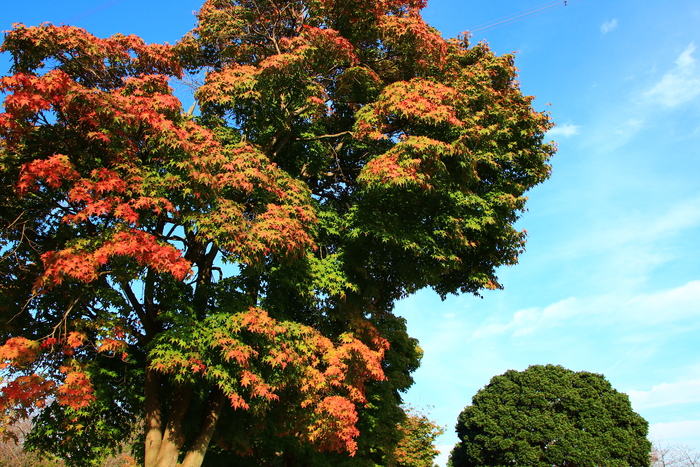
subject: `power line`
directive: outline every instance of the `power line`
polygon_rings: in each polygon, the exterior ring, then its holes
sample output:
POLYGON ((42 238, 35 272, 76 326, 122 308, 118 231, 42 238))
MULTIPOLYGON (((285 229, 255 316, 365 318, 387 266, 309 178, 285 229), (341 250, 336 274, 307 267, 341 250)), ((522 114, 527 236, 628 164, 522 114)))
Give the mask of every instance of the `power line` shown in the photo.
MULTIPOLYGON (((542 4, 538 6, 479 25, 476 27, 468 30, 471 34, 490 30, 511 23, 516 22, 528 17, 540 14, 552 9, 568 6, 582 0, 558 0, 556 1, 542 4)), ((79 21, 125 1, 126 0, 108 0, 98 5, 84 11, 65 20, 62 24, 71 24, 79 21)))
POLYGON ((89 16, 93 15, 113 6, 126 0, 108 0, 94 7, 84 11, 65 20, 62 24, 66 24, 69 25, 79 21, 89 16))
POLYGON ((467 31, 471 33, 481 32, 499 27, 509 23, 516 22, 528 17, 540 14, 552 9, 557 8, 564 7, 582 0, 558 0, 558 1, 546 3, 511 15, 506 16, 490 22, 484 23, 467 31))

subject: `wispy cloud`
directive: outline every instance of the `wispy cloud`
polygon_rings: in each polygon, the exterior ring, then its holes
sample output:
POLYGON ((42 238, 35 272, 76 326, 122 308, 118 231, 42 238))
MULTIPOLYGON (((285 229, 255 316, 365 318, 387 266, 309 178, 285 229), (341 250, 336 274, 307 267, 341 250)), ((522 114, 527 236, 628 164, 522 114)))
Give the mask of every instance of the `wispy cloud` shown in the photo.
POLYGON ((479 327, 472 332, 472 337, 479 339, 485 339, 504 334, 525 334, 531 332, 536 328, 541 316, 541 310, 537 308, 529 308, 516 311, 513 316, 510 322, 504 323, 490 323, 479 327))
POLYGON ((692 100, 700 94, 700 76, 696 64, 696 60, 693 56, 697 46, 691 42, 675 61, 676 67, 665 74, 659 82, 650 89, 644 93, 644 97, 653 101, 657 102, 666 107, 676 107, 692 100))
POLYGON ((565 124, 561 125, 558 125, 553 128, 547 132, 547 136, 552 138, 557 137, 570 137, 575 135, 579 133, 580 126, 571 124, 565 124))
POLYGON ((626 246, 636 249, 646 246, 651 246, 655 248, 654 243, 680 233, 686 229, 700 226, 700 198, 692 198, 676 204, 663 213, 649 213, 632 215, 626 218, 608 219, 609 224, 597 226, 597 231, 593 236, 587 230, 581 238, 585 245, 575 241, 575 247, 585 251, 597 245, 607 250, 617 251, 626 246))
POLYGON ((690 380, 671 383, 663 383, 653 386, 649 391, 638 391, 632 390, 627 393, 635 409, 642 409, 672 405, 682 403, 691 403, 700 402, 700 378, 690 380))
POLYGON ((657 423, 650 425, 649 434, 649 438, 655 441, 663 441, 671 439, 682 442, 689 441, 697 441, 700 437, 700 420, 689 420, 687 421, 680 421, 664 423, 657 423))
POLYGON ((604 22, 600 27, 601 33, 606 34, 611 31, 617 28, 618 24, 617 19, 612 19, 612 20, 604 22))
MULTIPOLYGON (((690 281, 682 286, 653 293, 632 295, 619 293, 580 298, 570 297, 543 308, 529 308, 516 311, 508 322, 485 323, 473 330, 472 337, 476 339, 487 339, 500 335, 523 336, 563 326, 571 326, 581 321, 580 325, 599 325, 605 322, 616 321, 633 322, 636 326, 652 328, 655 332, 662 325, 700 317, 700 309, 696 306, 700 301, 700 281, 690 281)), ((698 401, 700 401, 700 390, 698 391, 698 401)), ((698 384, 700 388, 700 378, 698 384)))
MULTIPOLYGON (((622 214, 616 210, 581 229, 577 229, 564 242, 547 245, 550 252, 549 259, 543 261, 543 265, 566 263, 586 265, 574 270, 562 268, 571 280, 586 281, 579 284, 578 291, 568 288, 562 289, 562 295, 553 294, 551 301, 532 306, 532 301, 507 313, 490 316, 480 322, 473 322, 468 329, 459 329, 481 342, 498 337, 524 338, 550 335, 553 330, 573 327, 579 329, 629 322, 647 338, 668 324, 700 318, 700 281, 682 276, 675 282, 673 269, 666 272, 667 287, 649 290, 649 279, 657 268, 681 260, 688 253, 682 248, 673 248, 673 242, 681 235, 692 235, 700 230, 700 198, 691 198, 667 207, 664 211, 638 210, 622 214)), ((550 286, 557 287, 567 283, 555 281, 550 286)))
POLYGON ((614 281, 618 290, 625 284, 633 286, 644 280, 660 265, 677 259, 686 254, 685 250, 673 246, 673 240, 700 229, 700 197, 694 197, 666 207, 664 211, 649 209, 638 210, 633 206, 622 213, 616 206, 605 212, 606 205, 600 205, 599 218, 592 221, 586 228, 578 229, 565 241, 550 245, 551 261, 584 261, 588 266, 588 278, 602 288, 614 281))
POLYGON ((542 309, 538 308, 529 308, 516 311, 510 321, 506 323, 490 323, 479 327, 472 333, 472 337, 479 339, 489 338, 505 334, 511 334, 514 336, 522 336, 531 334, 542 328, 549 328, 554 327, 581 312, 582 308, 576 298, 571 297, 548 306, 542 309))
POLYGON ((629 138, 634 135, 640 130, 644 123, 644 119, 634 118, 629 118, 616 127, 614 131, 619 136, 625 138, 629 138))

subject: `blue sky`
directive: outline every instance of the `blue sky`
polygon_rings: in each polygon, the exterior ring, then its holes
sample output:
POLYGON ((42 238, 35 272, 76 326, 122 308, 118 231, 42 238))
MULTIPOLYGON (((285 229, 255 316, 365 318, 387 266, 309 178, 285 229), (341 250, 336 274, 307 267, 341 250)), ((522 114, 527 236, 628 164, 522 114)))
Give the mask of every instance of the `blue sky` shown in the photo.
MULTIPOLYGON (((408 319, 409 333, 419 339, 426 354, 406 401, 429 410, 432 417, 448 429, 440 441, 444 451, 440 464, 456 441, 452 430, 459 412, 492 377, 509 369, 524 370, 528 365, 551 363, 604 374, 616 389, 629 393, 634 409, 651 423, 651 439, 660 443, 681 443, 700 449, 700 180, 700 5, 696 0, 634 1, 573 0, 474 34, 472 41, 486 40, 497 53, 515 52, 524 94, 536 95, 535 108, 549 111, 558 126, 548 136, 559 144, 551 180, 531 191, 528 208, 518 225, 529 232, 528 246, 518 265, 499 271, 505 290, 484 293, 484 297, 458 296, 443 301, 427 290, 399 303, 397 311, 408 319)), ((117 32, 138 34, 150 42, 174 42, 192 27, 200 1, 180 0, 73 0, 68 7, 63 2, 28 0, 4 4, 0 27, 8 30, 12 23, 71 22, 103 37, 117 32)), ((500 19, 556 3, 539 0, 431 0, 423 16, 447 38, 500 19)))

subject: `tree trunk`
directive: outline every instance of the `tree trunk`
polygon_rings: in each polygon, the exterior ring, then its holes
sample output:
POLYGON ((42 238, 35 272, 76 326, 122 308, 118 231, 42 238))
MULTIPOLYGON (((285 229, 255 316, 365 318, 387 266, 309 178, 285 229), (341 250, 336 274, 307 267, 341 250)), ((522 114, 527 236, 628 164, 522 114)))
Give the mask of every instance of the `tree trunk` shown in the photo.
POLYGON ((294 467, 296 462, 296 454, 294 451, 290 450, 289 451, 285 451, 283 455, 282 464, 283 467, 294 467))
POLYGON ((160 380, 159 376, 154 370, 146 369, 145 388, 145 428, 146 432, 145 445, 145 467, 155 467, 159 452, 163 436, 162 419, 162 412, 159 395, 160 389, 160 380))
POLYGON ((185 416, 189 407, 190 399, 192 395, 192 387, 185 387, 179 389, 176 395, 167 425, 162 437, 159 448, 154 467, 173 467, 177 466, 179 454, 184 442, 184 435, 183 424, 185 416))
POLYGON ((182 463, 182 467, 200 467, 210 443, 222 410, 227 399, 224 393, 219 388, 214 388, 211 393, 203 415, 202 426, 200 432, 189 449, 182 463))

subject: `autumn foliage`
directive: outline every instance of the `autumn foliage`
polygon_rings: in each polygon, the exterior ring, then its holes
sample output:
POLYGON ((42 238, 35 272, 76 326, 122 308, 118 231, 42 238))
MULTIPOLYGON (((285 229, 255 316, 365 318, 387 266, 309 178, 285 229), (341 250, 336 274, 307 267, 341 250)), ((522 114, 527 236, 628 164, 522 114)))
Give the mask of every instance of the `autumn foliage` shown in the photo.
POLYGON ((512 228, 525 203, 524 192, 547 178, 552 147, 542 141, 551 122, 520 93, 511 56, 496 57, 484 43, 471 47, 466 39, 446 40, 419 17, 423 3, 403 0, 300 1, 208 0, 198 14, 198 25, 175 46, 148 44, 133 35, 98 38, 73 26, 17 26, 6 33, 2 51, 12 56, 12 73, 0 79, 5 106, 0 116, 0 358, 3 374, 0 399, 5 426, 32 415, 36 423, 27 443, 63 456, 75 465, 86 464, 115 449, 142 419, 140 459, 147 467, 200 466, 207 450, 291 462, 306 452, 338 452, 385 462, 399 437, 394 418, 421 351, 392 312, 394 301, 427 286, 443 295, 499 287, 495 268, 515 262, 524 245, 524 233, 512 228), (204 78, 196 93, 198 112, 185 112, 169 84, 188 71, 204 78), (270 436, 279 437, 283 450, 265 447, 270 436), (383 426, 394 434, 372 435, 383 426))

